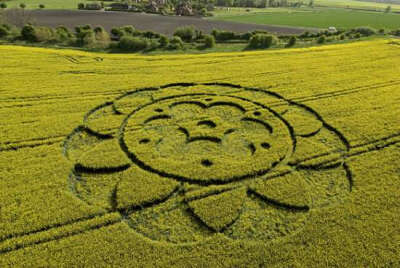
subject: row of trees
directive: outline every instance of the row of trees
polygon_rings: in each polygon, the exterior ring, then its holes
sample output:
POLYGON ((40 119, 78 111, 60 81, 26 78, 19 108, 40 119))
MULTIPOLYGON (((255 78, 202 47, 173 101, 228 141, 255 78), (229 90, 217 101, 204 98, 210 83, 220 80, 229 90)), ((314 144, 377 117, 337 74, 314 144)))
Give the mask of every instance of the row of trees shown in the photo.
MULTIPOLYGON (((76 27, 74 32, 62 26, 55 28, 36 26, 28 24, 21 28, 12 27, 6 24, 0 25, 0 38, 13 42, 23 41, 32 43, 53 44, 86 48, 127 52, 162 50, 175 50, 189 48, 196 48, 201 49, 214 47, 216 43, 247 43, 247 49, 264 49, 274 47, 292 47, 299 43, 306 45, 316 43, 320 44, 337 40, 356 39, 371 36, 377 34, 386 34, 383 29, 378 31, 369 27, 360 27, 345 31, 341 30, 334 32, 324 31, 311 33, 305 32, 297 36, 291 35, 286 35, 276 36, 264 31, 257 31, 242 33, 220 30, 213 30, 210 35, 203 32, 191 26, 187 27, 180 27, 176 29, 172 37, 150 31, 140 31, 131 26, 116 27, 112 29, 110 33, 104 30, 101 26, 93 28, 89 25, 76 27)), ((399 30, 390 32, 390 34, 400 36, 400 28, 399 30)))
MULTIPOLYGON (((9 8, 8 7, 7 3, 3 2, 0 3, 0 8, 3 9, 9 8)), ((22 3, 20 3, 19 6, 21 9, 25 9, 26 8, 26 4, 22 3)), ((45 5, 43 4, 39 4, 37 7, 40 9, 44 9, 45 7, 45 5)))
POLYGON ((216 0, 215 4, 218 6, 233 7, 254 7, 258 8, 275 7, 300 7, 305 4, 304 3, 303 1, 299 1, 293 2, 295 1, 281 0, 216 0))
POLYGON ((55 28, 36 26, 28 24, 20 29, 6 24, 0 24, 0 38, 12 42, 25 41, 25 42, 78 47, 93 49, 109 50, 126 52, 149 51, 158 49, 167 50, 172 50, 183 49, 189 44, 198 48, 212 48, 215 44, 215 38, 211 35, 204 34, 200 31, 196 30, 192 27, 185 27, 179 28, 175 31, 174 36, 170 38, 164 35, 150 31, 140 31, 131 26, 116 27, 111 30, 111 35, 100 26, 93 28, 89 25, 76 27, 74 32, 62 26, 55 28))

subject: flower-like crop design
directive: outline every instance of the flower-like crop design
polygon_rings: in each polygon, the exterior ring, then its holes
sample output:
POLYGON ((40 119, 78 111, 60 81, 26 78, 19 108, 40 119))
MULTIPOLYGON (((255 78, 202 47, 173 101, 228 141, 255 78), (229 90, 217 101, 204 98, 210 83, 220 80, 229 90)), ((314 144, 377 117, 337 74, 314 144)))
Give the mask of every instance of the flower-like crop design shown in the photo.
POLYGON ((74 164, 69 180, 71 192, 89 204, 102 207, 107 211, 121 213, 129 226, 138 232, 154 240, 178 243, 197 241, 219 233, 233 239, 247 239, 264 241, 288 235, 300 229, 313 211, 343 201, 351 190, 352 184, 351 172, 345 162, 345 156, 349 149, 349 144, 341 133, 329 124, 313 109, 266 90, 223 83, 181 83, 152 88, 138 89, 124 94, 89 111, 81 124, 65 140, 64 153, 74 164))

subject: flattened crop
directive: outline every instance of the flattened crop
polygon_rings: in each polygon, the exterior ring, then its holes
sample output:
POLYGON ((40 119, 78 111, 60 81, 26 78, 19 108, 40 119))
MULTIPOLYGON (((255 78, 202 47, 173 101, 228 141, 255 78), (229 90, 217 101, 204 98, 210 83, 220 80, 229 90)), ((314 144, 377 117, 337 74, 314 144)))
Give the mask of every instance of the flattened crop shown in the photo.
POLYGON ((91 53, 0 46, 1 62, 4 77, 14 76, 13 80, 0 79, 0 111, 2 131, 0 135, 0 194, 0 266, 93 265, 104 264, 124 266, 187 266, 191 264, 202 266, 268 266, 276 262, 279 266, 315 266, 328 259, 327 265, 346 265, 350 258, 355 266, 400 265, 397 223, 400 215, 398 200, 400 126, 399 71, 400 50, 386 39, 352 44, 280 51, 187 56, 139 56, 99 55, 91 53), (19 74, 29 72, 36 73, 29 86, 19 74), (16 67, 20 56, 28 59, 24 67, 16 67), (91 70, 89 77, 81 70, 91 70))

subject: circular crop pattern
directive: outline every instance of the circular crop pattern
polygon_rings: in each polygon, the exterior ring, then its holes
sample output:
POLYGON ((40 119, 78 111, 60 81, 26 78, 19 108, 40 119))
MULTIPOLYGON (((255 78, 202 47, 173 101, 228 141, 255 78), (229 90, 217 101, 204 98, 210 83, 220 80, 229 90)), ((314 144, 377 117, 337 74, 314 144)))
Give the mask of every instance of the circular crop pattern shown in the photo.
POLYGON ((69 179, 71 191, 79 198, 91 205, 99 206, 111 212, 120 212, 131 228, 153 240, 175 243, 196 242, 220 233, 231 239, 246 239, 266 241, 290 235, 300 230, 313 211, 344 201, 352 187, 351 173, 344 160, 349 148, 348 142, 338 130, 331 126, 313 109, 266 90, 223 83, 182 83, 135 90, 124 94, 89 111, 82 122, 65 140, 64 153, 75 164, 69 179))
POLYGON ((138 165, 149 171, 154 172, 162 176, 192 183, 221 184, 265 174, 285 158, 293 149, 293 145, 290 141, 290 131, 284 119, 270 111, 267 107, 255 104, 251 101, 228 96, 204 95, 189 95, 173 97, 168 97, 152 102, 131 113, 122 128, 122 142, 129 150, 128 156, 138 165), (235 170, 230 170, 225 167, 228 162, 235 170))

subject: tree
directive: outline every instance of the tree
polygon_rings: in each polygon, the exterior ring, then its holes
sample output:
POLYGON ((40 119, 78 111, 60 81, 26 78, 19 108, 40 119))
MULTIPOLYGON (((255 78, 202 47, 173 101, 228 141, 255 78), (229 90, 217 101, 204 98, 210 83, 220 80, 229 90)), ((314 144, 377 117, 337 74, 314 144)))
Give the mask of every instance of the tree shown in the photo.
POLYGON ((181 38, 177 36, 174 36, 170 41, 168 47, 170 49, 182 49, 184 48, 184 44, 181 38))
POLYGON ((174 35, 180 37, 183 41, 187 42, 191 42, 193 39, 195 34, 195 30, 193 26, 182 26, 184 27, 179 27, 175 30, 174 35))
POLYGON ((292 47, 296 44, 297 40, 296 36, 291 36, 288 43, 287 43, 286 47, 292 47))
POLYGON ((204 35, 204 47, 207 48, 211 48, 215 46, 215 40, 214 36, 210 35, 204 35))
POLYGON ((314 0, 310 0, 308 6, 310 7, 314 7, 314 0))
POLYGON ((385 12, 386 13, 390 13, 391 11, 391 6, 390 5, 386 7, 385 12))
POLYGON ((277 44, 278 40, 274 35, 262 34, 254 34, 250 39, 248 45, 248 47, 254 49, 265 48, 269 48, 273 45, 277 44))
POLYGON ((0 8, 2 9, 6 9, 7 8, 7 4, 2 2, 1 4, 0 2, 0 8))
POLYGON ((258 7, 261 8, 266 8, 267 6, 267 0, 261 0, 261 1, 258 7))
POLYGON ((0 25, 0 38, 2 38, 7 37, 7 36, 10 32, 10 30, 7 25, 0 25))
POLYGON ((169 40, 167 36, 163 35, 161 35, 159 39, 160 47, 165 48, 168 46, 169 42, 169 40))
POLYGON ((322 44, 326 42, 326 36, 325 35, 321 35, 317 40, 318 45, 319 44, 322 44))
POLYGON ((39 7, 40 9, 44 9, 45 7, 45 5, 44 4, 40 4, 39 7))
POLYGON ((22 3, 19 5, 20 8, 25 9, 26 8, 26 4, 22 3))

